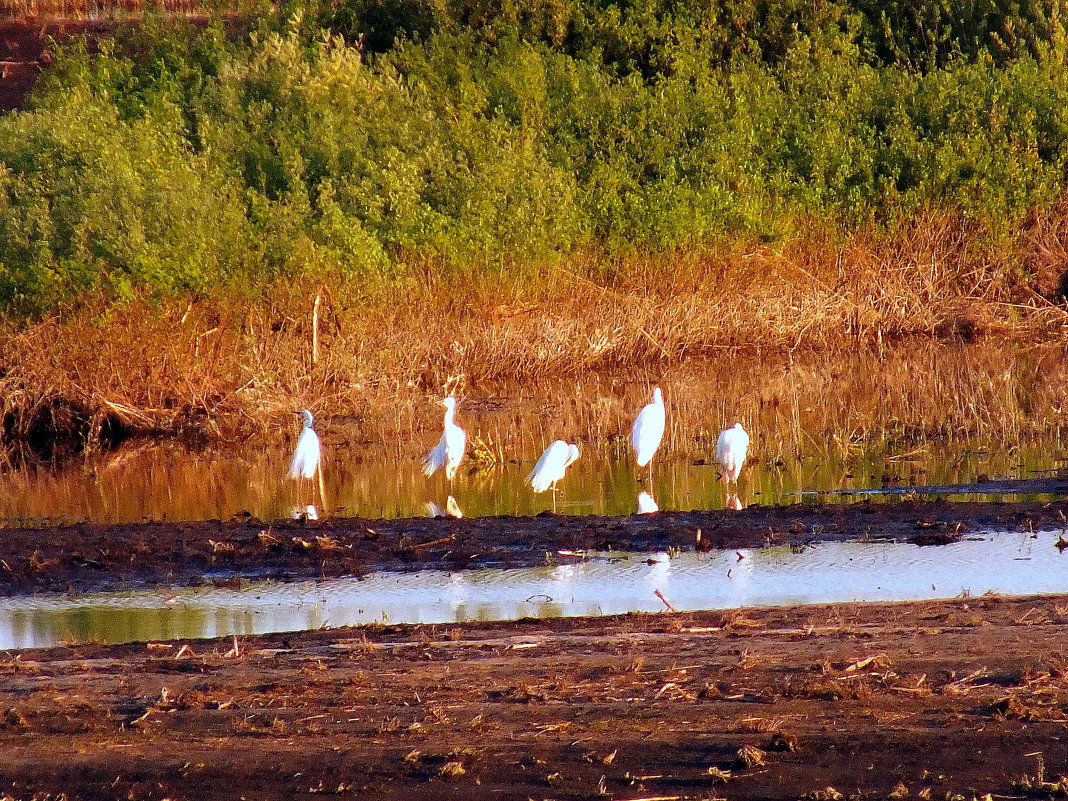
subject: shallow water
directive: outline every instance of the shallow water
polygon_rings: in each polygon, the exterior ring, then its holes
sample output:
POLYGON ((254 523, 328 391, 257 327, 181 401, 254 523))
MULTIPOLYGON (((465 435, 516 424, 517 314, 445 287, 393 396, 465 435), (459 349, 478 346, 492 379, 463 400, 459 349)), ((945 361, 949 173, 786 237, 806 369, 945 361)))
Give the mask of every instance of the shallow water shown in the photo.
MULTIPOLYGON (((430 501, 443 509, 451 493, 465 515, 531 515, 554 507, 551 493, 534 494, 523 481, 539 454, 531 452, 515 462, 460 473, 451 486, 442 476, 423 477, 418 459, 385 458, 371 461, 360 448, 334 447, 325 451, 323 469, 324 504, 316 482, 299 483, 284 479, 290 452, 284 448, 230 453, 186 451, 180 448, 155 445, 136 447, 55 470, 33 467, 0 475, 0 518, 12 525, 43 525, 55 520, 87 519, 104 522, 224 519, 245 511, 265 520, 287 517, 313 503, 318 513, 377 518, 427 515, 430 501)), ((786 465, 754 460, 745 467, 736 496, 742 505, 854 500, 821 492, 912 484, 960 484, 986 477, 1029 478, 1051 472, 1065 463, 1059 445, 1035 446, 1006 453, 963 446, 931 448, 898 457, 853 460, 849 465, 831 458, 795 460, 786 465)), ((629 458, 588 448, 561 483, 555 510, 565 514, 630 514, 637 511, 639 493, 646 489, 629 458)), ((662 461, 655 465, 651 494, 661 510, 721 509, 731 500, 713 463, 699 464, 693 458, 662 461)))
MULTIPOLYGON (((242 511, 273 520, 314 504, 318 513, 398 518, 426 514, 429 502, 445 509, 450 493, 466 516, 532 514, 554 507, 550 494, 534 495, 523 481, 545 446, 558 437, 578 442, 583 455, 561 482, 555 509, 568 514, 626 514, 636 512, 639 492, 647 489, 661 510, 718 509, 727 506, 857 500, 823 493, 888 486, 966 484, 982 478, 1033 478, 1066 466, 1063 386, 1068 377, 1068 358, 1062 348, 1015 348, 923 343, 898 348, 809 353, 724 354, 652 374, 624 371, 617 375, 582 374, 570 379, 476 387, 459 386, 459 421, 467 430, 471 447, 504 463, 475 465, 469 457, 451 486, 442 476, 423 477, 419 458, 438 441, 442 412, 437 391, 399 390, 386 399, 368 400, 366 409, 331 416, 328 398, 315 422, 324 445, 322 486, 284 479, 299 424, 291 414, 281 412, 274 431, 228 449, 193 452, 178 446, 130 443, 116 452, 91 457, 56 470, 40 465, 0 473, 0 521, 46 523, 57 518, 103 521, 226 519, 242 511), (662 384, 668 411, 667 427, 650 486, 639 483, 627 439, 636 412, 648 401, 652 383, 662 384), (750 455, 734 498, 726 493, 713 463, 717 432, 739 420, 752 434, 750 455)), ((291 403, 316 406, 316 396, 291 403)))
POLYGON ((374 573, 364 577, 289 584, 259 583, 240 590, 200 588, 70 596, 43 595, 5 599, 0 606, 0 648, 20 648, 89 641, 122 642, 255 634, 377 622, 443 624, 472 621, 664 611, 658 591, 679 611, 831 602, 917 600, 995 593, 1012 595, 1068 592, 1068 556, 1055 548, 1056 531, 1033 534, 988 534, 939 547, 876 543, 826 543, 795 550, 785 546, 679 555, 593 555, 585 559, 556 554, 555 563, 534 569, 374 573))

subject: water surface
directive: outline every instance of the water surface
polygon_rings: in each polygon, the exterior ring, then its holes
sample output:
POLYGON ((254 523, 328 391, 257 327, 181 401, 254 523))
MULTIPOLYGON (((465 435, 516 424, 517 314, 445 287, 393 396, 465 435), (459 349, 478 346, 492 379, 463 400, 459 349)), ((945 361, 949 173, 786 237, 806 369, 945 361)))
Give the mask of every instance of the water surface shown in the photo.
MULTIPOLYGON (((534 494, 524 480, 537 458, 536 450, 500 465, 463 470, 451 484, 441 476, 423 477, 418 459, 372 458, 358 447, 327 447, 323 463, 324 504, 317 483, 286 480, 289 449, 193 452, 175 446, 146 445, 92 458, 57 470, 36 466, 0 475, 0 518, 12 525, 86 519, 103 522, 225 519, 244 511, 266 520, 287 517, 313 503, 320 514, 389 518, 427 515, 429 501, 444 509, 450 493, 466 516, 528 515, 554 508, 551 493, 534 494)), ((1035 445, 1005 453, 962 444, 952 447, 932 446, 898 456, 851 460, 849 464, 831 457, 817 457, 781 463, 754 460, 744 471, 735 494, 742 505, 851 501, 821 492, 914 484, 963 484, 985 477, 1027 478, 1050 473, 1065 463, 1059 446, 1035 445)), ((674 458, 655 463, 651 489, 629 458, 589 446, 561 483, 555 510, 567 514, 629 515, 637 511, 639 491, 649 490, 662 510, 722 509, 731 499, 711 458, 674 458)))
POLYGON ((923 343, 891 349, 858 349, 848 352, 726 354, 668 370, 578 374, 570 379, 473 387, 457 384, 459 420, 481 462, 467 459, 454 483, 422 476, 420 459, 441 436, 440 389, 399 388, 385 397, 369 397, 358 415, 342 404, 331 414, 330 398, 278 398, 279 408, 313 406, 323 448, 323 487, 284 478, 300 421, 282 410, 270 430, 223 450, 190 451, 179 446, 135 443, 55 469, 39 464, 0 473, 0 522, 84 519, 103 521, 226 519, 242 511, 273 520, 315 504, 318 513, 398 518, 426 514, 429 502, 444 509, 451 494, 465 515, 529 515, 554 507, 550 495, 534 495, 523 481, 544 448, 557 437, 578 442, 582 455, 561 483, 555 509, 568 514, 627 514, 636 512, 639 492, 646 490, 664 510, 717 509, 727 506, 856 500, 821 493, 888 486, 965 484, 984 478, 1033 478, 1066 466, 1063 390, 1068 364, 1063 348, 1027 349, 923 343), (652 384, 664 387, 668 425, 650 484, 640 482, 627 441, 634 415, 649 401, 652 384), (714 457, 717 433, 741 421, 752 435, 750 457, 733 498, 718 480, 714 457))
POLYGON ((377 622, 443 624, 478 621, 663 611, 666 607, 658 592, 680 611, 832 602, 917 600, 994 593, 1012 595, 1068 592, 1068 556, 1054 547, 1058 532, 986 534, 941 547, 855 542, 819 544, 797 550, 786 546, 677 555, 595 554, 586 559, 556 554, 545 567, 507 570, 380 572, 363 577, 288 584, 257 583, 240 590, 207 588, 66 596, 44 595, 4 599, 0 607, 0 648, 19 648, 89 641, 116 642, 245 635, 377 622))

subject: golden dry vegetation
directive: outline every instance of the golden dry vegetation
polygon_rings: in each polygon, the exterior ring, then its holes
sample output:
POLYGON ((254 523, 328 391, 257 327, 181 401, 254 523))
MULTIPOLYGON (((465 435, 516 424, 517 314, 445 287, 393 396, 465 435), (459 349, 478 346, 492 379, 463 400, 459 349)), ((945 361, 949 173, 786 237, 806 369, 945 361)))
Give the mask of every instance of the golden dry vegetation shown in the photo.
POLYGON ((1059 346, 1068 312, 1021 282, 1008 281, 1007 261, 1029 260, 1052 276, 1063 250, 1060 219, 1037 220, 1019 246, 1026 254, 983 249, 960 223, 934 217, 890 237, 858 235, 839 243, 828 235, 799 236, 783 247, 741 246, 668 260, 634 257, 611 266, 571 262, 519 283, 447 278, 429 269, 388 290, 302 281, 277 285, 268 300, 196 297, 165 303, 89 304, 9 333, 0 351, 4 424, 9 443, 26 442, 37 434, 66 432, 90 447, 138 432, 228 439, 288 424, 293 408, 314 408, 319 415, 355 418, 368 441, 396 440, 437 422, 428 398, 452 391, 466 398, 534 398, 588 437, 620 429, 651 381, 664 381, 675 408, 668 446, 681 451, 718 419, 734 416, 779 431, 783 450, 803 450, 814 435, 847 450, 875 436, 1029 435, 1061 427, 1059 388, 1065 370, 1059 346))

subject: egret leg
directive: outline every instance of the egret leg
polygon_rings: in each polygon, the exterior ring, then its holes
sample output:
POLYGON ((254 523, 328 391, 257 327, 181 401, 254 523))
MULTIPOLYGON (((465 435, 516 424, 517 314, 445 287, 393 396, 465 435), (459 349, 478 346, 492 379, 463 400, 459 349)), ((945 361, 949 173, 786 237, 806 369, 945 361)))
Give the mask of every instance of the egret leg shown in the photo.
POLYGON ((325 494, 324 482, 321 463, 316 472, 317 478, 320 504, 324 514, 325 514, 328 507, 325 494))

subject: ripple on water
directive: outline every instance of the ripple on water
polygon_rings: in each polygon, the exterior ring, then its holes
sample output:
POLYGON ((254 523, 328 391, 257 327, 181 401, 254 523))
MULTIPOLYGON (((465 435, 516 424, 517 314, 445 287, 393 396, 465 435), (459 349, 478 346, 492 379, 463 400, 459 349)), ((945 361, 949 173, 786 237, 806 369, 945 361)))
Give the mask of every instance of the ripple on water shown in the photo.
POLYGON ((1068 559, 1054 545, 1058 532, 1029 534, 986 534, 939 547, 864 542, 822 543, 795 550, 787 546, 674 555, 596 554, 586 559, 558 556, 559 563, 536 568, 501 570, 380 572, 361 577, 294 583, 256 583, 239 590, 211 588, 165 589, 74 596, 42 595, 6 599, 0 612, 0 648, 20 648, 89 641, 115 642, 244 635, 366 623, 437 623, 661 611, 665 608, 658 592, 679 611, 834 602, 915 600, 995 593, 1010 595, 1068 592, 1068 559))

